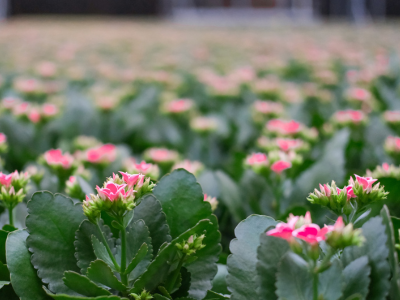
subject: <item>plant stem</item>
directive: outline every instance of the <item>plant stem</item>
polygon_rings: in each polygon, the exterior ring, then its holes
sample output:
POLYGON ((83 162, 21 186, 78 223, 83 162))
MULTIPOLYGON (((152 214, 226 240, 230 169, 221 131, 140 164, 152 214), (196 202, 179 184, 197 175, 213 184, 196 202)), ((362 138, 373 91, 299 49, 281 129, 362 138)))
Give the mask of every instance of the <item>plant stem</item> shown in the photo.
POLYGON ((109 255, 117 271, 118 270, 119 272, 120 268, 120 267, 115 259, 114 255, 113 255, 109 246, 106 239, 105 238, 98 222, 97 221, 97 225, 96 223, 99 232, 102 239, 103 244, 104 244, 109 255))
POLYGON ((13 208, 12 206, 8 208, 9 218, 9 225, 13 226, 14 228, 14 223, 13 212, 13 208))
POLYGON ((125 227, 122 231, 121 229, 121 273, 121 280, 123 284, 127 286, 128 284, 128 274, 125 274, 126 266, 126 231, 125 227))
POLYGON ((186 256, 184 253, 177 267, 174 271, 171 276, 172 276, 170 281, 169 282, 167 287, 166 288, 169 293, 171 293, 172 289, 173 288, 178 277, 180 273, 180 271, 182 267, 184 260, 186 256))
POLYGON ((315 271, 313 275, 313 300, 318 300, 318 272, 315 271))

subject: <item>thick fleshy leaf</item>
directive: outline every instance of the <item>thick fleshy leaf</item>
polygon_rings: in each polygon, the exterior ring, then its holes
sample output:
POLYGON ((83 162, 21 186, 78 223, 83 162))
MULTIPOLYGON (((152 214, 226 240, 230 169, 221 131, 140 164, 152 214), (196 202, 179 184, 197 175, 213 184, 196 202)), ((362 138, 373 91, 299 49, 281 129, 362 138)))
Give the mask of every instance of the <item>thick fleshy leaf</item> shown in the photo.
POLYGON ((10 281, 10 273, 8 268, 6 264, 0 263, 0 281, 10 281))
POLYGON ((390 293, 393 299, 396 295, 400 295, 400 273, 398 255, 395 246, 395 237, 394 228, 391 219, 389 211, 385 204, 382 209, 380 214, 384 223, 386 227, 386 233, 388 238, 387 242, 387 246, 389 249, 389 259, 391 270, 392 275, 391 280, 391 286, 390 293))
POLYGON ((120 298, 122 297, 112 295, 108 296, 89 297, 81 296, 75 296, 63 294, 54 294, 44 287, 43 288, 45 292, 46 290, 47 295, 56 300, 129 300, 126 298, 120 298))
POLYGON ((135 281, 134 286, 129 292, 139 294, 144 288, 148 291, 153 291, 162 283, 166 280, 168 275, 170 271, 170 265, 167 263, 173 261, 177 252, 176 244, 186 240, 193 234, 200 234, 206 229, 210 222, 209 220, 202 220, 192 228, 188 230, 172 241, 163 248, 154 259, 148 267, 146 271, 141 275, 137 281, 135 281))
POLYGON ((43 290, 41 281, 37 275, 37 272, 31 264, 31 255, 26 245, 26 241, 28 234, 26 230, 20 230, 11 232, 7 240, 6 249, 8 266, 10 273, 10 279, 14 290, 21 300, 31 300, 33 294, 36 300, 48 300, 49 298, 43 290))
POLYGON ((134 216, 132 222, 135 222, 139 220, 143 220, 148 228, 150 232, 150 236, 152 240, 153 250, 154 255, 158 252, 161 245, 165 242, 170 242, 172 238, 171 239, 169 227, 167 223, 165 214, 162 210, 161 203, 152 195, 147 195, 143 197, 141 202, 134 210, 134 216))
POLYGON ((362 232, 366 240, 362 247, 349 247, 344 249, 341 258, 343 266, 347 267, 351 262, 364 255, 368 256, 371 269, 371 280, 369 289, 369 293, 367 297, 368 300, 381 300, 385 299, 389 291, 390 285, 389 279, 390 273, 390 266, 388 260, 389 250, 386 243, 388 238, 386 234, 386 226, 382 224, 382 217, 374 217, 367 221, 362 227, 362 232))
POLYGON ((258 261, 257 266, 257 292, 259 296, 259 299, 268 299, 272 300, 277 299, 276 292, 276 275, 278 268, 278 266, 282 258, 290 248, 287 241, 277 237, 269 236, 265 234, 261 234, 260 241, 260 245, 257 252, 258 261))
POLYGON ((75 294, 72 290, 65 286, 62 279, 64 272, 68 270, 78 272, 80 271, 76 263, 74 243, 75 239, 75 233, 85 218, 81 204, 74 205, 71 199, 59 194, 54 195, 49 192, 36 192, 28 203, 28 215, 26 220, 26 224, 29 234, 27 241, 27 245, 32 254, 31 261, 43 282, 49 284, 49 289, 54 292, 58 293, 75 294))
POLYGON ((217 274, 213 280, 213 284, 212 291, 223 294, 230 294, 230 293, 227 287, 227 283, 226 278, 228 274, 228 270, 226 265, 224 264, 217 264, 218 270, 217 274))
POLYGON ((82 275, 75 272, 68 271, 64 273, 63 280, 66 286, 70 288, 80 294, 89 297, 93 297, 111 295, 111 293, 105 289, 102 288, 97 285, 87 277, 82 275))
MULTIPOLYGON (((76 231, 74 244, 75 248, 75 256, 77 260, 77 266, 81 269, 81 273, 85 274, 91 262, 97 259, 97 257, 94 251, 92 244, 92 236, 94 236, 100 241, 102 240, 99 232, 97 226, 92 223, 88 220, 84 220, 80 225, 78 230, 76 231)), ((100 227, 102 230, 103 234, 107 240, 109 246, 115 253, 115 238, 112 237, 112 233, 109 227, 105 225, 102 219, 99 222, 100 227)))
POLYGON ((166 215, 172 238, 176 238, 182 233, 196 225, 196 223, 203 219, 208 219, 213 223, 208 225, 206 229, 207 233, 206 237, 202 243, 207 246, 196 253, 198 259, 193 263, 186 266, 192 277, 191 288, 188 295, 197 299, 203 299, 207 290, 211 289, 212 285, 212 280, 217 272, 216 262, 221 251, 220 240, 220 234, 218 230, 218 222, 216 218, 212 213, 210 204, 204 201, 204 196, 201 188, 193 174, 190 173, 183 169, 178 169, 163 177, 156 186, 153 192, 157 199, 159 200, 166 215))
POLYGON ((171 296, 175 299, 175 298, 186 297, 188 296, 189 288, 190 290, 191 280, 191 275, 185 267, 182 267, 181 270, 180 279, 179 283, 177 279, 177 283, 179 284, 176 284, 176 290, 172 292, 171 296))
POLYGON ((251 298, 254 299, 258 299, 257 290, 257 286, 255 280, 257 273, 256 267, 257 263, 257 250, 260 244, 260 235, 265 232, 268 228, 277 224, 275 220, 266 216, 252 215, 240 223, 235 229, 235 233, 236 239, 232 240, 230 245, 231 255, 229 256, 227 261, 228 271, 227 281, 229 290, 232 292, 231 300, 247 299, 251 298))
POLYGON ((4 287, 5 285, 9 285, 10 283, 10 281, 0 281, 0 289, 4 287))
POLYGON ((339 300, 342 295, 342 289, 344 282, 342 275, 342 268, 341 263, 337 258, 332 263, 331 267, 327 270, 319 274, 318 294, 322 299, 327 300, 339 300))
POLYGON ((203 299, 206 300, 219 300, 230 299, 229 297, 219 293, 217 293, 213 291, 208 291, 205 298, 203 299))
POLYGON ((145 257, 147 254, 149 249, 146 243, 143 243, 142 245, 135 256, 131 261, 127 267, 126 272, 128 274, 132 272, 145 257))
POLYGON ((279 263, 277 278, 277 294, 280 300, 308 300, 313 299, 312 278, 311 273, 310 275, 308 264, 299 256, 291 252, 287 252, 282 259, 280 265, 279 263))
POLYGON ((117 270, 116 266, 114 265, 112 260, 104 244, 100 242, 96 236, 92 235, 92 242, 91 242, 96 258, 101 260, 105 262, 112 270, 116 272, 117 270))
MULTIPOLYGON (((153 252, 152 243, 149 230, 142 219, 131 223, 126 229, 126 242, 127 246, 126 257, 126 265, 129 265, 130 263, 138 253, 140 248, 144 243, 148 245, 148 249, 147 253, 143 259, 139 263, 133 271, 129 276, 129 280, 131 281, 136 279, 145 271, 153 257, 153 252)), ((118 261, 122 260, 119 256, 118 261)), ((120 244, 117 248, 118 248, 119 250, 120 244)), ((118 249, 118 254, 120 252, 118 249)))
POLYGON ((370 278, 371 268, 369 265, 368 256, 362 256, 357 259, 353 261, 343 269, 343 274, 345 285, 343 291, 343 295, 342 299, 345 300, 354 295, 359 295, 359 300, 365 300, 367 296, 368 292, 368 288, 370 283, 370 278))
POLYGON ((9 232, 2 230, 0 230, 0 262, 6 264, 6 240, 9 232))
POLYGON ((87 277, 93 281, 104 285, 111 288, 122 292, 126 291, 126 286, 120 282, 114 274, 112 270, 104 261, 100 260, 95 260, 95 261, 91 263, 87 271, 87 277))

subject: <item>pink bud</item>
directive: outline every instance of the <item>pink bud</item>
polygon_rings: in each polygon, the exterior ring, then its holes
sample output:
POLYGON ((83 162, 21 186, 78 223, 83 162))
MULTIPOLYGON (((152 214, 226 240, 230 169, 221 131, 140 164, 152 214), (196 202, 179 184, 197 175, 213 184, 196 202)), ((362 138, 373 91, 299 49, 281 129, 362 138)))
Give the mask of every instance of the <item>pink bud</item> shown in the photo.
POLYGON ((389 171, 389 164, 387 163, 383 163, 382 166, 383 170, 388 171, 389 171))
POLYGON ((10 186, 13 178, 12 179, 12 174, 7 175, 2 173, 1 171, 0 174, 0 184, 6 186, 6 187, 10 186))
POLYGON ((364 191, 368 189, 372 189, 372 184, 378 180, 379 179, 374 179, 371 177, 362 177, 355 174, 356 179, 361 186, 362 184, 364 191))

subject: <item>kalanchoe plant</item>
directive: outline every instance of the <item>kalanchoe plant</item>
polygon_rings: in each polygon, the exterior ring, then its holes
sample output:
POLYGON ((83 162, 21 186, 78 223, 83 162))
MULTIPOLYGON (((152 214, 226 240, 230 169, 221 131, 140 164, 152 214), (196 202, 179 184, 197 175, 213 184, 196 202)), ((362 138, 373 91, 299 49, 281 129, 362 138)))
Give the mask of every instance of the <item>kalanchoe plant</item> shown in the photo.
MULTIPOLYGON (((156 186, 141 174, 130 174, 121 172, 122 177, 115 174, 106 181, 102 187, 96 187, 97 195, 92 194, 82 203, 75 204, 70 199, 58 194, 54 195, 48 192, 36 192, 28 203, 27 229, 12 232, 7 240, 7 260, 12 288, 20 299, 69 299, 73 300, 94 299, 100 300, 145 299, 214 299, 207 296, 212 286, 211 282, 217 271, 216 263, 221 250, 217 219, 212 213, 210 204, 204 198, 202 191, 194 176, 181 168, 162 178, 156 186), (116 235, 111 232, 110 225, 118 230, 116 235)), ((218 300, 223 296, 215 294, 218 300)))
POLYGON ((346 222, 356 222, 355 217, 361 217, 365 219, 366 215, 360 214, 365 212, 368 205, 386 199, 388 194, 379 183, 373 184, 378 180, 371 177, 363 177, 355 175, 356 181, 351 176, 348 185, 342 189, 339 189, 333 180, 331 185, 328 184, 320 185, 320 190, 315 189, 313 193, 310 193, 308 199, 311 203, 326 206, 338 215, 344 215, 346 222))
POLYGON ((7 175, 0 172, 0 203, 8 210, 9 218, 9 225, 14 226, 13 209, 23 200, 26 195, 27 189, 27 185, 30 177, 27 172, 20 172, 16 171, 7 175))
MULTIPOLYGON (((360 229, 355 229, 352 223, 345 224, 343 216, 339 216, 334 224, 322 227, 312 223, 310 212, 303 217, 290 215, 286 223, 276 221, 268 216, 252 215, 240 223, 235 230, 236 239, 232 240, 230 246, 231 254, 227 261, 228 274, 226 279, 227 287, 231 293, 231 299, 269 299, 284 300, 359 299, 397 299, 400 294, 399 265, 396 248, 394 225, 396 220, 392 221, 388 209, 384 206, 379 216, 368 219, 360 229)), ((354 200, 358 197, 365 199, 378 200, 372 193, 385 197, 387 193, 372 184, 376 182, 371 178, 364 178, 357 176, 355 180, 350 181, 353 191, 345 189, 338 192, 335 184, 321 186, 321 191, 315 191, 312 198, 327 202, 330 209, 329 201, 338 201, 342 196, 347 202, 347 194, 354 194, 354 200)), ((352 216, 358 206, 350 206, 352 216)))

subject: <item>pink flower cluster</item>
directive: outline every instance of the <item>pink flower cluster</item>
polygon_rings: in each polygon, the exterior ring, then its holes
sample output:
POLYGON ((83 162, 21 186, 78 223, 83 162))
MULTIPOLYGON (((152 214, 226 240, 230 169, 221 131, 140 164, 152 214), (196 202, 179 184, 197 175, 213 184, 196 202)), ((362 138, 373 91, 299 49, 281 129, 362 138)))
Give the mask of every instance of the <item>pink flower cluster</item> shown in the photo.
POLYGON ((3 98, 2 105, 7 109, 12 110, 13 115, 17 117, 25 117, 33 123, 37 123, 41 121, 41 120, 45 120, 49 119, 53 117, 59 113, 59 108, 55 104, 49 103, 45 103, 40 106, 36 104, 34 105, 28 102, 22 102, 17 98, 9 97, 3 98))
POLYGON ((362 88, 354 87, 352 88, 351 88, 347 91, 347 95, 350 100, 352 100, 364 102, 370 100, 372 96, 371 97, 371 93, 367 90, 362 88))
POLYGON ((295 120, 286 121, 279 119, 274 119, 269 121, 266 125, 267 130, 271 132, 273 132, 277 134, 288 135, 293 135, 301 131, 302 127, 303 127, 301 123, 294 121, 295 120))
POLYGON ((334 119, 337 123, 342 124, 358 124, 366 120, 366 116, 362 111, 356 110, 344 110, 342 111, 337 111, 334 115, 334 119))
POLYGON ((384 146, 386 151, 395 153, 399 153, 400 151, 400 137, 390 136, 385 140, 385 146, 384 146))
POLYGON ((173 150, 169 150, 165 148, 151 148, 146 151, 144 155, 150 160, 157 163, 169 162, 173 162, 177 160, 179 156, 177 152, 173 150))
POLYGON ((386 111, 383 116, 385 121, 389 123, 399 123, 400 121, 400 111, 386 111))
POLYGON ((278 115, 282 113, 283 113, 284 109, 283 105, 280 103, 272 101, 266 101, 258 100, 254 102, 254 109, 258 112, 267 115, 278 115))
POLYGON ((49 166, 60 166, 65 169, 67 169, 71 168, 74 162, 74 158, 71 154, 67 153, 63 154, 61 150, 62 149, 51 149, 44 153, 44 158, 46 162, 49 166))
POLYGON ((176 99, 178 100, 174 100, 165 104, 164 109, 166 112, 173 113, 181 113, 185 112, 189 110, 193 107, 194 104, 192 100, 190 99, 176 99))
POLYGON ((281 238, 286 240, 293 243, 295 237, 296 238, 301 239, 309 244, 314 245, 322 241, 326 240, 327 234, 335 229, 344 227, 342 216, 338 218, 334 226, 330 225, 325 225, 322 229, 316 224, 311 223, 311 217, 308 211, 302 223, 299 228, 299 224, 300 217, 291 215, 288 219, 287 223, 281 223, 277 224, 276 228, 268 231, 266 234, 269 236, 273 236, 281 238))
MULTIPOLYGON (((106 184, 104 188, 101 188, 97 186, 96 185, 96 189, 100 198, 103 200, 107 199, 111 201, 114 201, 118 199, 125 199, 133 195, 134 191, 131 187, 126 193, 125 188, 128 184, 121 184, 121 185, 110 182, 106 184)), ((86 201, 90 201, 90 197, 86 196, 86 201)))
POLYGON ((108 163, 113 162, 116 158, 116 146, 112 144, 105 144, 98 147, 92 148, 87 150, 86 155, 86 161, 90 162, 91 163, 108 163))
POLYGON ((281 150, 287 152, 291 150, 294 150, 302 146, 303 146, 304 142, 302 140, 298 139, 291 139, 277 138, 276 141, 277 144, 280 149, 281 150))
MULTIPOLYGON (((269 165, 269 161, 266 154, 262 153, 254 153, 247 157, 246 161, 247 165, 256 167, 268 167, 269 165)), ((270 169, 274 172, 278 174, 282 173, 285 170, 292 167, 292 163, 288 161, 282 160, 278 160, 273 163, 270 167, 270 169)))

